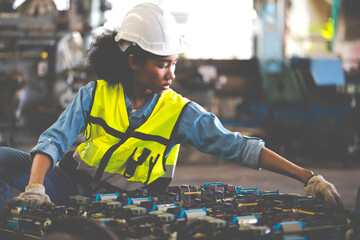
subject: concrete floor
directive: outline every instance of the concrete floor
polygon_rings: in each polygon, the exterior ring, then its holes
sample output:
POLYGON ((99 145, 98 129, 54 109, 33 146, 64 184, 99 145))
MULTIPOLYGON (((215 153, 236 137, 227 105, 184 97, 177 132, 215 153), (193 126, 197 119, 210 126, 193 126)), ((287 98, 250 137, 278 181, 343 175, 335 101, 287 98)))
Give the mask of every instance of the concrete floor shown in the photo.
MULTIPOLYGON (((189 146, 182 146, 177 167, 175 173, 175 177, 171 185, 179 185, 183 184, 196 185, 200 185, 209 182, 223 182, 229 184, 245 187, 258 187, 259 190, 273 191, 278 189, 283 193, 292 193, 305 194, 302 183, 287 177, 264 170, 259 171, 243 167, 239 165, 201 153, 189 146)), ((319 174, 323 175, 325 179, 333 183, 341 195, 346 209, 349 210, 355 210, 355 205, 357 193, 360 183, 360 161, 353 163, 349 169, 343 168, 341 161, 318 161, 314 159, 295 158, 290 160, 319 174)), ((29 133, 21 131, 13 135, 16 148, 26 151, 28 151, 37 143, 38 134, 29 133)))

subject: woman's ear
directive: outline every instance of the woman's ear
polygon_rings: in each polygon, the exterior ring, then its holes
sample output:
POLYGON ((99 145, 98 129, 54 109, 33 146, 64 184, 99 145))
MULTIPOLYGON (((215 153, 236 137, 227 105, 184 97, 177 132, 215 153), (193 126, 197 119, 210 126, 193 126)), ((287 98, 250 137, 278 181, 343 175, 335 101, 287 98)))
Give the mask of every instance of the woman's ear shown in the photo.
POLYGON ((134 54, 130 54, 128 58, 129 65, 130 67, 133 71, 137 71, 138 69, 138 64, 135 58, 134 54))

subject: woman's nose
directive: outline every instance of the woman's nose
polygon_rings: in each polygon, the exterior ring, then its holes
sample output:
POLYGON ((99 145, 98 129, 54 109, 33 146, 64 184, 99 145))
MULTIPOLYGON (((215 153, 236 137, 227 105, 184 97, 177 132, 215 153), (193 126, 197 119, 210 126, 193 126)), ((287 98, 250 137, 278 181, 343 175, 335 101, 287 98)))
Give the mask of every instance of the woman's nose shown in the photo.
POLYGON ((175 78, 175 66, 171 66, 173 67, 170 67, 167 73, 166 78, 168 80, 174 80, 175 78))

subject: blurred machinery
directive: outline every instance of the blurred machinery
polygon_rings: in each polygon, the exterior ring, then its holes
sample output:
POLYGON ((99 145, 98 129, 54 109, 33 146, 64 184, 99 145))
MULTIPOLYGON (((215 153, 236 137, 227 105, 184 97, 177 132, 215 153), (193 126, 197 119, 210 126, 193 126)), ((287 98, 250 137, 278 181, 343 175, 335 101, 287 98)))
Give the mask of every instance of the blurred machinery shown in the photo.
MULTIPOLYGON (((288 0, 271 1, 267 0, 254 1, 255 8, 259 16, 256 35, 254 37, 255 58, 248 60, 193 60, 187 59, 179 62, 177 69, 177 79, 174 83, 174 88, 202 105, 208 110, 216 114, 227 128, 248 135, 264 138, 268 146, 288 158, 300 156, 326 160, 330 159, 342 162, 345 167, 349 167, 353 161, 359 161, 360 155, 360 114, 359 101, 360 83, 359 65, 360 40, 348 57, 331 51, 335 43, 327 39, 315 39, 328 47, 328 52, 299 57, 294 55, 285 57, 287 30, 287 16, 294 1, 288 0), (357 66, 348 71, 343 65, 357 66)), ((339 38, 344 35, 338 45, 343 45, 344 41, 353 41, 358 39, 358 28, 360 24, 359 5, 358 1, 346 0, 340 1, 334 0, 332 4, 327 1, 307 2, 327 18, 330 11, 335 22, 339 21, 337 34, 339 38), (329 11, 325 11, 324 4, 329 11)))
MULTIPOLYGON (((60 36, 57 30, 57 26, 59 14, 53 2, 51 1, 26 1, 15 10, 11 11, 10 7, 1 6, 9 11, 7 12, 1 11, 0 18, 1 23, 0 28, 0 74, 2 77, 1 98, 2 96, 1 113, 1 119, 4 124, 9 126, 14 127, 18 118, 22 115, 31 114, 37 115, 42 107, 52 102, 44 99, 50 99, 55 78, 55 60, 56 44, 60 36)), ((7 1, 10 6, 12 6, 12 1, 7 1)))
MULTIPOLYGON (((259 60, 260 69, 267 101, 253 104, 253 111, 262 112, 266 117, 263 122, 263 126, 267 130, 271 146, 287 156, 302 154, 312 157, 317 154, 321 154, 317 158, 326 160, 330 157, 343 162, 344 166, 350 166, 351 162, 359 155, 359 122, 357 121, 359 114, 356 94, 344 91, 351 82, 343 67, 343 60, 334 54, 300 57, 293 57, 286 59, 284 55, 286 27, 285 16, 292 1, 284 0, 280 1, 259 1, 257 8, 261 20, 259 33, 256 37, 257 48, 256 54, 259 60)), ((329 8, 332 12, 334 20, 336 22, 340 9, 337 0, 329 8)), ((341 2, 343 7, 352 3, 357 10, 359 5, 350 0, 341 2)), ((331 51, 332 42, 328 42, 331 51)), ((345 14, 341 12, 340 17, 345 14)))
POLYGON ((14 145, 11 133, 15 127, 29 127, 34 130, 43 131, 49 124, 55 120, 60 110, 64 108, 67 101, 63 98, 59 101, 59 94, 55 90, 58 81, 63 82, 65 92, 67 83, 72 88, 74 84, 74 76, 80 76, 84 80, 84 44, 83 39, 89 35, 94 27, 102 25, 104 21, 102 13, 112 7, 104 0, 84 1, 67 1, 68 9, 60 12, 52 0, 26 0, 17 8, 13 9, 14 1, 9 0, 0 2, 0 75, 1 91, 0 114, 0 145, 14 145))

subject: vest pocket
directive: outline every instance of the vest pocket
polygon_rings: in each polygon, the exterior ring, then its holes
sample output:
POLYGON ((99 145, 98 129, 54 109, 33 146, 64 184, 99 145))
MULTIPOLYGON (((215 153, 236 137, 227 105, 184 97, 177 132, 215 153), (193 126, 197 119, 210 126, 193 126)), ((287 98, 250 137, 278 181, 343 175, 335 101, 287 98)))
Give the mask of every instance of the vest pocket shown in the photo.
MULTIPOLYGON (((124 174, 125 177, 130 181, 139 181, 146 184, 149 180, 150 176, 155 169, 155 172, 159 170, 155 166, 155 165, 158 167, 157 163, 159 163, 162 161, 157 161, 161 155, 156 152, 154 152, 147 148, 141 148, 139 147, 134 150, 134 155, 129 157, 124 174)), ((163 171, 162 167, 160 171, 163 171)))
POLYGON ((124 175, 125 178, 129 178, 133 177, 136 170, 138 166, 142 165, 146 160, 149 156, 151 152, 149 149, 145 148, 143 150, 140 156, 135 161, 135 156, 134 156, 138 148, 135 148, 135 149, 128 159, 127 160, 127 165, 125 170, 124 175))
POLYGON ((138 181, 144 183, 149 183, 160 176, 164 173, 161 160, 163 155, 155 151, 152 151, 148 148, 141 146, 134 148, 128 148, 122 145, 121 150, 116 151, 110 160, 108 166, 113 166, 117 165, 119 168, 121 164, 122 168, 112 169, 106 169, 106 171, 109 170, 109 172, 116 172, 121 174, 129 181, 138 181), (128 156, 126 160, 122 164, 119 163, 121 157, 128 156))

